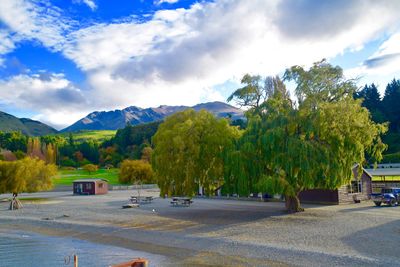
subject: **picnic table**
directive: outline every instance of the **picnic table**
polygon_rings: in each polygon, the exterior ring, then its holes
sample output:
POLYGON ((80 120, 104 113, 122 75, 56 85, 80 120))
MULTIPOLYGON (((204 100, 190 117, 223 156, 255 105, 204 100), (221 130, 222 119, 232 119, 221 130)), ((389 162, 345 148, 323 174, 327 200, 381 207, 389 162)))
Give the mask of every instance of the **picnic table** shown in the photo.
POLYGON ((137 196, 131 196, 129 200, 130 200, 131 203, 151 203, 153 201, 153 197, 151 196, 145 196, 147 197, 139 196, 141 197, 137 196))
POLYGON ((194 202, 190 199, 192 198, 186 197, 172 197, 171 205, 172 204, 174 206, 180 206, 178 205, 186 206, 190 206, 191 202, 192 203, 194 202))

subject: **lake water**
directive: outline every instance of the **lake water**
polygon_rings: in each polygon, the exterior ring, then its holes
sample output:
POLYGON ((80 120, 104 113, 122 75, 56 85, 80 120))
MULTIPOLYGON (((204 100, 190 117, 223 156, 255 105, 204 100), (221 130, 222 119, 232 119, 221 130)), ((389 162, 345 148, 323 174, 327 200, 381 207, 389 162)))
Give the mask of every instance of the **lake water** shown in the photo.
POLYGON ((78 255, 79 267, 98 267, 107 266, 131 260, 140 257, 150 260, 150 266, 160 266, 164 265, 166 258, 162 256, 158 255, 111 246, 93 243, 77 239, 64 237, 51 237, 33 233, 14 231, 0 231, 0 267, 13 267, 17 266, 32 267, 38 267, 73 266, 73 254, 78 255))

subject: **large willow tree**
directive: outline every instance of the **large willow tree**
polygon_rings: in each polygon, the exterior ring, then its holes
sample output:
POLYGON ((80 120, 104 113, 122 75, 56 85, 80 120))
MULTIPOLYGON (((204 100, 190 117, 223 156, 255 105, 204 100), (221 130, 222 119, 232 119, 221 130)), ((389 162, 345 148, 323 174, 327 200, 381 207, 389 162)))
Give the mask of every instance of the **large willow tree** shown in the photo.
POLYGON ((386 125, 377 124, 372 121, 368 110, 361 106, 361 100, 354 100, 352 96, 356 88, 355 84, 343 77, 342 69, 334 67, 324 62, 315 63, 308 71, 298 66, 293 67, 287 70, 284 76, 286 80, 295 82, 297 86, 295 91, 298 101, 298 105, 294 105, 287 95, 277 91, 262 104, 257 112, 249 118, 249 126, 239 142, 239 150, 240 156, 243 160, 243 166, 238 167, 237 179, 246 176, 248 180, 255 180, 260 191, 285 194, 287 211, 292 212, 302 211, 298 197, 299 193, 304 190, 318 188, 334 189, 349 182, 353 175, 351 170, 354 163, 364 163, 366 152, 379 161, 382 157, 382 153, 386 146, 381 142, 380 135, 386 131, 386 125))
POLYGON ((193 110, 187 110, 175 114, 167 118, 159 127, 157 132, 152 140, 154 147, 152 155, 152 164, 160 190, 160 196, 182 195, 191 196, 195 194, 199 186, 204 187, 206 195, 212 194, 214 190, 223 184, 224 170, 224 152, 231 147, 235 138, 240 134, 236 127, 231 127, 226 119, 218 119, 212 114, 204 110, 197 112, 193 110))
POLYGON ((45 161, 35 158, 33 159, 29 157, 19 160, 10 162, 4 161, 0 161, 0 193, 13 193, 13 198, 10 205, 10 209, 17 209, 21 207, 21 205, 17 198, 18 194, 22 192, 36 192, 42 190, 47 190, 52 188, 52 177, 57 174, 57 169, 55 165, 51 164, 46 164, 45 161))

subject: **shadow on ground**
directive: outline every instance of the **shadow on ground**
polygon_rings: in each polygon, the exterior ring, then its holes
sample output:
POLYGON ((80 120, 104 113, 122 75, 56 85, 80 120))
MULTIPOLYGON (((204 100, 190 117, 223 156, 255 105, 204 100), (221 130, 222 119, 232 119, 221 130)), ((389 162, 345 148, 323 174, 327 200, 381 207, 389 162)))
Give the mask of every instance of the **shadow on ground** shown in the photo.
POLYGON ((140 206, 142 209, 151 210, 155 209, 158 215, 169 218, 194 222, 198 224, 209 225, 229 225, 248 222, 275 216, 286 215, 283 203, 253 202, 225 201, 201 199, 194 199, 194 204, 186 208, 185 206, 175 207, 170 206, 168 200, 159 199, 153 203, 140 206), (157 201, 162 203, 164 205, 157 204, 157 201))
MULTIPOLYGON (((399 244, 400 238, 400 220, 394 220, 394 221, 377 226, 358 231, 341 239, 344 243, 351 247, 355 250, 366 256, 376 258, 392 258, 400 260, 400 254, 399 256, 400 248, 399 244)), ((375 209, 375 206, 370 208, 375 209)))

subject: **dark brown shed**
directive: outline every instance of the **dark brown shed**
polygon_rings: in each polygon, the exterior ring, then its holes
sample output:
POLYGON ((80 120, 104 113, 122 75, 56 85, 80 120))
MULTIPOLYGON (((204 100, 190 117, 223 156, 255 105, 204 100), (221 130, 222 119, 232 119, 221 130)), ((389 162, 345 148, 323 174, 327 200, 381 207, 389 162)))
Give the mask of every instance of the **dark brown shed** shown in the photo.
POLYGON ((357 201, 369 200, 372 192, 372 176, 364 169, 362 169, 361 177, 357 180, 358 174, 357 175, 358 166, 353 167, 353 168, 354 177, 349 184, 341 186, 337 189, 332 190, 322 189, 314 189, 302 191, 299 195, 300 201, 303 203, 310 203, 333 204, 342 204, 353 203, 357 201))
POLYGON ((107 194, 108 192, 108 181, 104 179, 79 179, 81 180, 77 180, 73 181, 73 192, 74 194, 83 195, 90 195, 107 194))

